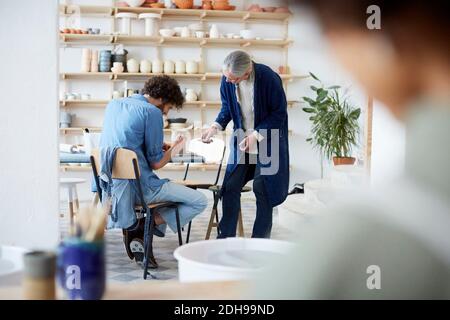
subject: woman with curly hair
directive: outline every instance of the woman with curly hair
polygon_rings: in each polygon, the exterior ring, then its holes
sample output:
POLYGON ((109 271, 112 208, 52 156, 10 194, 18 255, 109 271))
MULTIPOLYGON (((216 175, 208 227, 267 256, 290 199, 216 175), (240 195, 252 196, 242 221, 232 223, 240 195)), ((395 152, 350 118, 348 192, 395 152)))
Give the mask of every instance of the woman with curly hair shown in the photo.
MULTIPOLYGON (((106 108, 100 146, 102 166, 105 161, 112 161, 114 156, 113 150, 117 148, 124 148, 132 150, 137 154, 140 172, 140 179, 146 203, 154 203, 168 201, 179 203, 178 209, 182 226, 190 221, 204 210, 207 204, 206 196, 202 193, 158 177, 154 171, 163 167, 171 160, 172 155, 177 155, 185 143, 183 138, 178 139, 172 144, 164 143, 163 118, 172 108, 181 108, 184 101, 184 97, 176 80, 167 76, 155 76, 148 80, 139 94, 111 101, 106 108), (110 157, 103 157, 104 151, 109 149, 110 157)), ((121 190, 112 195, 114 199, 109 224, 110 228, 124 228, 125 244, 130 259, 134 258, 130 248, 131 240, 143 238, 143 231, 134 211, 135 199, 138 199, 134 189, 127 181, 112 179, 113 191, 121 190), (128 187, 118 188, 121 184, 126 183, 128 187)), ((173 208, 164 208, 155 213, 155 223, 157 227, 154 235, 163 236, 167 225, 173 232, 177 232, 175 212, 173 208)))

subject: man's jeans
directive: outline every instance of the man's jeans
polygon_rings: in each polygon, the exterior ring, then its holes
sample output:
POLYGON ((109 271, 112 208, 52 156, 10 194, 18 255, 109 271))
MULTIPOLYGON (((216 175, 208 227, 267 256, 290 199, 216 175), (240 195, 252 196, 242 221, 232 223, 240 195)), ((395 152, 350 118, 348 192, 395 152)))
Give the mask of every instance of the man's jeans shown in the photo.
POLYGON ((255 169, 253 185, 253 191, 256 197, 256 218, 254 223, 252 237, 255 238, 270 238, 272 223, 272 218, 273 208, 267 197, 263 178, 260 174, 260 169, 258 165, 254 164, 249 164, 247 155, 245 164, 238 164, 236 169, 226 181, 225 190, 222 195, 222 205, 223 213, 222 218, 219 224, 219 234, 218 238, 235 237, 240 206, 241 189, 245 184, 245 178, 248 171, 255 169))
MULTIPOLYGON (((166 182, 162 186, 150 199, 146 198, 147 203, 154 203, 168 201, 179 203, 178 208, 180 219, 180 225, 183 226, 188 223, 197 215, 204 211, 207 205, 207 198, 202 192, 171 182, 166 182)), ((177 232, 175 209, 173 208, 162 208, 157 210, 162 217, 167 223, 163 225, 158 226, 159 230, 165 233, 166 225, 167 224, 171 230, 175 233, 177 232)))

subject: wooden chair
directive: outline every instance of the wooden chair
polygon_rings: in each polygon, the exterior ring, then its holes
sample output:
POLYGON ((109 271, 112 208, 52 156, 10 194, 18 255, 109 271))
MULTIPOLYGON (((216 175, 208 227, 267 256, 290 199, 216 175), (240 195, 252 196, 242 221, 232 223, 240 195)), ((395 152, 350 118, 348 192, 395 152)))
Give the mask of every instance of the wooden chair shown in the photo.
MULTIPOLYGON (((223 164, 223 160, 225 156, 226 148, 224 143, 218 170, 216 176, 215 182, 211 184, 207 183, 199 182, 191 180, 187 180, 188 175, 190 166, 187 162, 185 173, 182 181, 176 181, 174 182, 179 183, 191 188, 196 189, 202 189, 211 191, 213 194, 213 206, 210 217, 205 238, 205 240, 210 239, 211 232, 213 227, 217 227, 217 231, 219 234, 219 222, 218 211, 217 209, 220 198, 219 194, 222 186, 218 184, 223 164), (216 220, 214 223, 214 219, 216 220)), ((245 236, 243 224, 242 213, 240 209, 238 220, 237 230, 240 237, 244 237, 245 236)), ((244 186, 240 192, 248 192, 252 190, 252 187, 244 186)), ((190 233, 191 224, 190 222, 188 229, 187 238, 186 242, 188 242, 190 233)))
MULTIPOLYGON (((116 151, 115 158, 113 162, 112 175, 112 179, 121 179, 136 180, 140 204, 135 207, 135 211, 140 212, 145 216, 144 241, 144 272, 143 276, 145 280, 149 274, 152 278, 153 276, 147 271, 149 262, 155 267, 157 268, 158 266, 154 257, 152 248, 154 229, 156 227, 152 211, 161 208, 175 208, 179 246, 183 244, 181 232, 180 220, 177 203, 171 202, 152 203, 146 204, 140 182, 140 174, 137 156, 135 152, 131 150, 121 148, 116 151)), ((101 190, 99 179, 99 169, 100 159, 98 150, 92 150, 91 161, 94 176, 98 194, 100 201, 102 201, 101 190)))

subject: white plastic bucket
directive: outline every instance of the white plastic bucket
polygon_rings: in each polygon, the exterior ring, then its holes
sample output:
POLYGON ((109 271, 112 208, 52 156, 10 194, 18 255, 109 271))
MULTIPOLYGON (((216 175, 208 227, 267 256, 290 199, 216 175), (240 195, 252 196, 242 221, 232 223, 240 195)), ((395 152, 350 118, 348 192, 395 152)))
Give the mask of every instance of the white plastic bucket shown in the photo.
POLYGON ((184 282, 221 281, 250 279, 261 273, 267 267, 278 260, 285 258, 294 247, 294 244, 285 241, 266 239, 228 238, 225 239, 202 241, 191 243, 180 247, 175 250, 174 255, 178 261, 179 281, 184 282))

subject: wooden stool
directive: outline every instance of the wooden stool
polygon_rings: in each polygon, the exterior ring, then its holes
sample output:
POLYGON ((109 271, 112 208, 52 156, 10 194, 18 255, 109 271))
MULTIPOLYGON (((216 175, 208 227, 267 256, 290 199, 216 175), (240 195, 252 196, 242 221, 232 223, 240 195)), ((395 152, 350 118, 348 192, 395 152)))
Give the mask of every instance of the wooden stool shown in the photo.
MULTIPOLYGON (((208 189, 213 192, 214 201, 212 210, 205 238, 205 240, 209 240, 213 226, 217 228, 217 232, 219 233, 219 223, 218 212, 217 208, 219 200, 219 192, 222 186, 218 185, 214 185, 208 189), (216 222, 213 222, 215 218, 216 222)), ((242 214, 241 209, 239 212, 237 229, 239 237, 245 237, 244 229, 243 224, 242 214)), ((244 192, 250 192, 253 188, 246 186, 244 186, 240 192, 246 193, 244 192)))
POLYGON ((87 181, 85 179, 75 178, 61 178, 60 181, 60 186, 67 189, 68 197, 68 204, 70 219, 70 226, 73 227, 74 221, 74 214, 79 211, 79 201, 78 196, 77 189, 76 185, 79 184, 84 183, 87 181))

